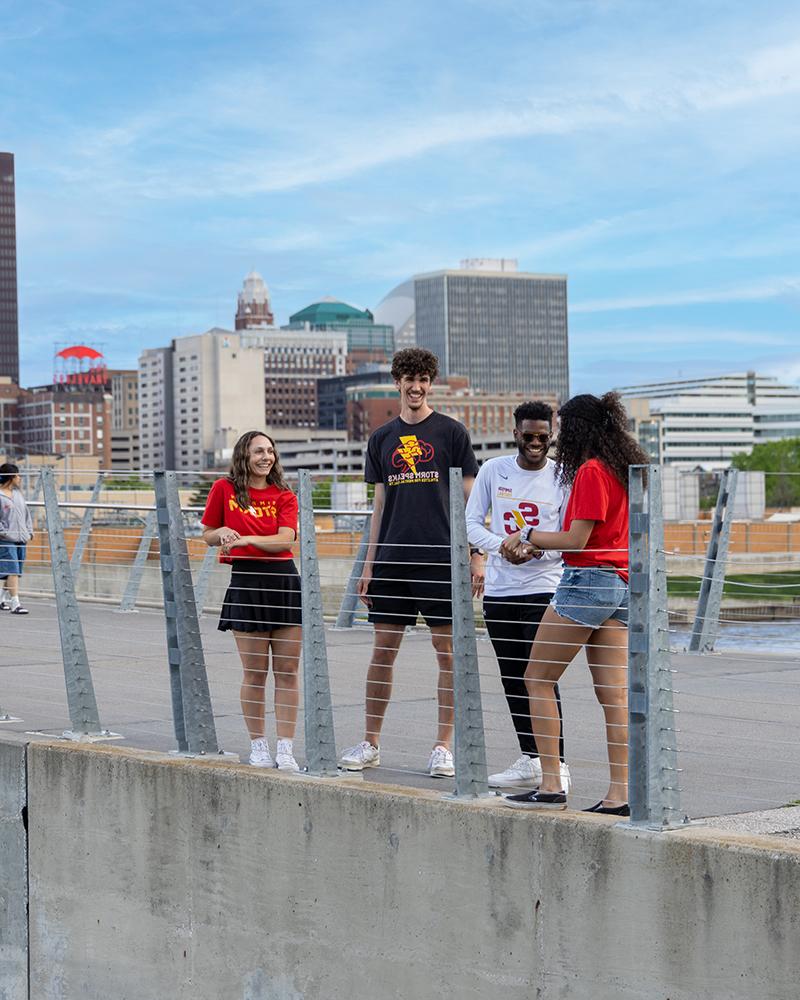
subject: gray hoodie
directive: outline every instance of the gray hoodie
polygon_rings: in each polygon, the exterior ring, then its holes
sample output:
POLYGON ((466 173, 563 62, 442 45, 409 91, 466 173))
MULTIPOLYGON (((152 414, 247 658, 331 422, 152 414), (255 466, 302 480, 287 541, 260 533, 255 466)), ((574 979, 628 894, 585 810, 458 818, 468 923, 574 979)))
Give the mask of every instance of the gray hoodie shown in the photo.
POLYGON ((32 538, 33 528, 31 516, 24 499, 21 491, 15 487, 10 497, 0 489, 0 544, 5 543, 25 544, 32 538))

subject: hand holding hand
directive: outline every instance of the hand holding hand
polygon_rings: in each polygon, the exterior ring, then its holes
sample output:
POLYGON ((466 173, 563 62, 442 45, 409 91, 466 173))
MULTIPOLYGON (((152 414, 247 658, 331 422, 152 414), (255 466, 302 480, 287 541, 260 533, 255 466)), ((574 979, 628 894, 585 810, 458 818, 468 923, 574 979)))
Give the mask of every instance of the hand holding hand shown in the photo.
POLYGON ((230 543, 239 539, 240 535, 236 530, 229 527, 224 526, 218 529, 218 544, 224 548, 230 544, 230 543))
POLYGON ((501 544, 500 549, 500 553, 502 557, 513 564, 516 564, 519 560, 518 558, 521 554, 522 544, 519 532, 515 532, 504 539, 501 544))

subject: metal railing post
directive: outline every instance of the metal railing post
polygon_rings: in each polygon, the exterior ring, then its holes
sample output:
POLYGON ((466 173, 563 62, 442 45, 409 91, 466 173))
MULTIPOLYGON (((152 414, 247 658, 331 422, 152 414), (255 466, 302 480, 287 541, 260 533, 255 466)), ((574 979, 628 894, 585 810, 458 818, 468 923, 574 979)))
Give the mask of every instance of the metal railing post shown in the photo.
POLYGON ((668 617, 663 517, 660 467, 631 466, 629 473, 629 557, 630 561, 629 592, 628 708, 629 714, 629 797, 632 825, 659 830, 681 821, 668 634, 668 617))
POLYGON ((156 510, 148 511, 143 527, 143 531, 131 569, 126 586, 118 611, 123 612, 135 612, 135 605, 142 578, 151 546, 152 541, 158 537, 156 515, 156 510))
MULTIPOLYGON (((86 507, 80 529, 71 557, 70 566, 74 581, 76 581, 80 570, 84 552, 90 534, 94 513, 94 507, 86 507)), ((104 473, 99 473, 93 487, 90 499, 90 503, 94 504, 98 501, 104 480, 104 473)))
POLYGON ((202 645, 176 477, 174 472, 156 471, 154 475, 157 522, 160 546, 160 554, 174 727, 179 752, 194 754, 215 754, 219 751, 202 645))
POLYGON ((218 553, 216 548, 208 547, 204 555, 194 586, 195 600, 198 616, 202 617, 211 574, 217 561, 218 553))
POLYGON ((738 469, 725 469, 721 477, 698 599, 696 613, 688 648, 692 652, 709 652, 713 650, 719 628, 719 619, 738 476, 738 469))
POLYGON ((337 775, 338 771, 324 625, 320 578, 313 511, 311 476, 309 470, 299 470, 299 516, 301 569, 303 677, 305 746, 308 773, 317 776, 337 775))
POLYGON ((113 735, 102 729, 91 674, 60 513, 52 469, 44 467, 41 472, 47 526, 65 679, 67 700, 72 729, 64 733, 65 738, 76 739, 108 738, 113 735))
POLYGON ((488 793, 486 753, 471 580, 469 548, 466 525, 462 470, 451 467, 449 475, 450 524, 451 534, 452 647, 454 702, 454 719, 455 797, 477 797, 488 793))
POLYGON ((366 517, 361 539, 341 603, 334 629, 349 629, 353 627, 360 601, 356 591, 357 584, 362 574, 369 546, 369 537, 371 522, 371 514, 366 517))

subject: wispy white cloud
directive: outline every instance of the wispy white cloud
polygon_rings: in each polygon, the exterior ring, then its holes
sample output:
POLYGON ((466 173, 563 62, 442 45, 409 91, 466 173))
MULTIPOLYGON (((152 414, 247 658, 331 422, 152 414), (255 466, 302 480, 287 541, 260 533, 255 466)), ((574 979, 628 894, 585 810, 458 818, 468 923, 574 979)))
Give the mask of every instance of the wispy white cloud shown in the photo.
POLYGON ((575 303, 570 306, 570 311, 576 313, 588 313, 683 306, 716 303, 742 302, 781 299, 793 302, 800 301, 800 277, 774 277, 758 282, 745 283, 724 287, 674 291, 604 299, 598 299, 575 303))
POLYGON ((800 92, 800 40, 748 52, 720 67, 688 70, 684 79, 676 77, 674 66, 651 67, 645 78, 608 66, 605 86, 599 90, 580 80, 557 88, 534 80, 495 88, 487 96, 471 93, 415 104, 405 99, 390 107, 383 104, 378 113, 349 105, 347 89, 342 92, 345 108, 330 109, 322 97, 319 109, 277 86, 273 70, 253 68, 201 74, 196 83, 135 112, 109 126, 80 128, 76 140, 55 168, 67 179, 98 182, 101 188, 161 199, 263 194, 339 182, 364 173, 462 145, 475 148, 487 143, 637 129, 650 134, 662 127, 800 92))
POLYGON ((716 329, 683 324, 671 326, 660 324, 648 324, 635 329, 623 330, 590 328, 570 332, 571 346, 583 353, 590 352, 601 354, 607 351, 622 348, 634 348, 637 355, 660 354, 669 353, 673 347, 695 345, 699 343, 743 346, 751 350, 755 343, 762 347, 778 347, 791 348, 797 340, 795 332, 780 333, 768 330, 733 329, 725 328, 716 329))

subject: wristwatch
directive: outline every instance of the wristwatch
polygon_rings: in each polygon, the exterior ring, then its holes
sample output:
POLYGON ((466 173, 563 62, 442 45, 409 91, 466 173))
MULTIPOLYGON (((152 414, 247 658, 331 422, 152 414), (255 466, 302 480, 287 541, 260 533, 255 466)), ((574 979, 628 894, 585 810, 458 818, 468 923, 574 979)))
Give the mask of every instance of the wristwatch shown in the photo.
POLYGON ((472 546, 470 549, 470 556, 478 555, 482 556, 484 554, 480 548, 472 546))

